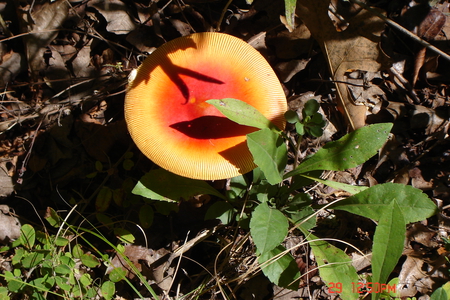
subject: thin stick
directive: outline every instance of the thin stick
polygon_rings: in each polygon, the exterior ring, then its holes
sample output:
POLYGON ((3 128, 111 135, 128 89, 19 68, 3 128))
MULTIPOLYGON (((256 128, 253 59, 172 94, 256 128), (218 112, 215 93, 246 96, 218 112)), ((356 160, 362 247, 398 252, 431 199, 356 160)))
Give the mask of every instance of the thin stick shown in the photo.
POLYGON ((408 30, 392 20, 380 13, 366 4, 358 0, 350 0, 350 2, 352 2, 362 7, 375 15, 380 18, 388 24, 398 30, 405 34, 409 37, 423 46, 427 48, 446 59, 450 61, 450 56, 446 53, 427 42, 408 30))

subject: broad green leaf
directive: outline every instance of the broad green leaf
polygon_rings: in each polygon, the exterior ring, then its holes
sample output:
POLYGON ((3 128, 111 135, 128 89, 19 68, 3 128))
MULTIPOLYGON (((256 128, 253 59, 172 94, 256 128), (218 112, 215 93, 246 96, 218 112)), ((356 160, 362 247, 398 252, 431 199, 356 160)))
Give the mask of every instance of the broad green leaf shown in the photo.
POLYGON ((12 272, 8 271, 4 271, 4 275, 7 282, 8 282, 7 286, 9 291, 14 292, 18 292, 25 287, 26 283, 22 281, 22 279, 15 276, 14 275, 12 272))
MULTIPOLYGON (((379 222, 375 231, 372 252, 372 281, 378 283, 385 283, 398 261, 402 254, 406 230, 406 225, 400 208, 395 198, 384 211, 379 220, 379 222)), ((372 293, 372 299, 375 300, 379 298, 380 294, 378 293, 372 293)))
POLYGON ((44 253, 42 252, 33 252, 26 255, 25 256, 22 260, 21 262, 23 267, 26 268, 31 268, 41 263, 44 257, 44 253))
POLYGON ((205 215, 205 220, 218 219, 223 223, 221 224, 228 224, 233 220, 234 210, 233 206, 227 202, 223 201, 218 201, 211 205, 208 209, 205 215))
MULTIPOLYGON (((311 99, 306 102, 302 111, 302 112, 303 117, 311 116, 311 117, 315 115, 318 111, 320 107, 320 104, 315 99, 311 99)), ((295 0, 294 2, 294 9, 295 7, 295 0)))
POLYGON ((288 110, 284 115, 287 122, 293 124, 294 124, 301 121, 296 111, 290 110, 288 110))
POLYGON ((72 256, 71 253, 67 252, 63 255, 59 257, 62 264, 70 268, 76 267, 75 266, 75 262, 71 256, 72 256))
POLYGON ((356 271, 352 264, 352 260, 345 252, 323 240, 318 240, 318 238, 300 226, 300 228, 310 242, 311 248, 317 262, 321 279, 326 282, 327 285, 330 289, 335 287, 338 283, 342 288, 342 292, 339 294, 342 299, 351 300, 359 298, 359 294, 352 292, 353 283, 358 282, 358 276, 356 271))
POLYGON ((274 257, 287 250, 282 246, 280 245, 275 248, 262 254, 258 259, 259 264, 262 265, 261 269, 266 277, 273 283, 281 287, 296 290, 298 289, 298 282, 296 281, 300 276, 297 264, 295 260, 289 252, 278 258, 274 257))
POLYGON ((386 141, 392 126, 391 122, 366 126, 358 129, 348 134, 336 141, 328 143, 311 157, 303 162, 294 170, 286 174, 283 178, 288 178, 295 175, 315 170, 325 170, 340 171, 355 167, 363 163, 376 154, 378 149, 380 149, 386 141))
POLYGON ((295 16, 296 0, 284 0, 285 2, 285 11, 286 19, 288 26, 288 30, 292 32, 295 27, 295 16))
POLYGON ((446 299, 450 299, 450 282, 447 282, 442 286, 435 290, 432 294, 430 298, 430 300, 437 300, 446 299))
POLYGON ((73 285, 68 284, 68 282, 67 277, 63 277, 57 276, 55 278, 56 283, 60 289, 61 289, 67 292, 71 290, 72 286, 73 285))
POLYGON ((47 276, 37 278, 31 281, 30 283, 31 285, 36 287, 41 291, 48 291, 52 288, 55 283, 55 280, 53 276, 51 276, 45 275, 47 276))
POLYGON ((288 232, 288 221, 284 215, 278 210, 270 208, 266 202, 258 205, 253 212, 250 223, 250 229, 251 235, 256 246, 260 253, 264 253, 273 249, 279 245, 285 238, 288 232))
POLYGON ((87 273, 84 273, 79 279, 79 281, 83 286, 84 287, 86 288, 90 286, 93 280, 92 279, 91 275, 87 273))
POLYGON ((15 250, 15 254, 12 259, 12 264, 15 265, 21 262, 21 261, 25 255, 26 251, 24 248, 18 248, 15 250))
POLYGON ((88 253, 81 255, 81 262, 86 266, 90 268, 94 268, 98 266, 100 263, 98 259, 98 258, 93 255, 89 253, 88 253))
POLYGON ((69 242, 69 240, 63 237, 59 236, 57 237, 56 237, 54 241, 55 245, 59 246, 63 247, 61 246, 66 246, 69 242))
POLYGON ((280 135, 268 129, 263 129, 247 135, 247 144, 253 156, 255 164, 261 169, 269 183, 273 185, 280 183, 283 179, 281 174, 286 167, 287 157, 287 150, 286 145, 280 135))
POLYGON ((308 176, 301 174, 300 176, 316 181, 329 186, 336 189, 341 190, 343 190, 352 194, 356 194, 365 190, 369 188, 365 186, 356 186, 350 185, 343 183, 327 180, 322 179, 309 176, 308 176))
POLYGON ((32 249, 35 243, 36 237, 36 233, 34 228, 29 224, 24 224, 21 228, 21 235, 20 237, 22 245, 29 249, 32 249))
POLYGON ((329 208, 343 210, 378 221, 381 217, 385 210, 389 209, 391 202, 395 200, 399 206, 406 224, 423 220, 433 215, 438 212, 436 205, 420 190, 407 185, 392 183, 386 183, 373 186, 355 195, 334 204, 329 208))
POLYGON ((105 300, 113 299, 111 298, 114 296, 115 290, 115 285, 113 282, 109 281, 104 281, 101 287, 101 294, 105 300))
POLYGON ((305 221, 304 220, 311 216, 315 211, 309 206, 308 206, 296 212, 291 214, 290 216, 294 224, 299 224, 300 222, 303 229, 309 230, 316 226, 316 217, 314 216, 305 221))
POLYGON ((9 292, 7 288, 3 286, 1 286, 0 289, 0 299, 5 300, 10 300, 10 297, 8 296, 9 292))
POLYGON ((260 129, 276 129, 276 126, 261 113, 251 105, 243 101, 237 99, 230 98, 226 98, 222 99, 213 99, 205 101, 218 109, 221 113, 229 119, 241 125, 259 128, 260 129))
POLYGON ((57 266, 56 266, 54 270, 56 274, 61 275, 66 275, 73 271, 72 270, 69 266, 62 264, 57 266))
POLYGON ((113 283, 118 282, 123 279, 125 278, 126 274, 126 270, 121 268, 114 268, 109 274, 109 278, 113 283))
POLYGON ((227 197, 232 201, 243 196, 246 192, 248 188, 248 184, 245 177, 241 175, 231 178, 230 181, 229 190, 227 190, 227 197))
POLYGON ((187 178, 177 175, 163 169, 157 169, 149 172, 143 176, 133 189, 132 193, 138 195, 154 200, 171 201, 178 201, 182 198, 187 199, 199 194, 208 194, 216 196, 225 200, 224 196, 204 181, 187 178))
POLYGON ((82 251, 82 246, 79 244, 77 244, 73 246, 72 252, 72 256, 75 258, 81 258, 81 257, 84 253, 83 249, 82 251))

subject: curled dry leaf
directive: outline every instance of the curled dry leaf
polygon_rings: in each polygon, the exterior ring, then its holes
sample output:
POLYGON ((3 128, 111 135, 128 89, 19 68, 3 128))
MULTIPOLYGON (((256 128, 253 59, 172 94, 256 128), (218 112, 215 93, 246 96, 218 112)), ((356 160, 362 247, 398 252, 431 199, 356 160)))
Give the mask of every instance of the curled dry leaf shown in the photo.
POLYGON ((136 26, 128 11, 128 7, 124 2, 117 0, 111 0, 107 1, 99 0, 92 0, 94 1, 89 1, 88 6, 93 7, 105 18, 107 23, 106 30, 109 32, 117 34, 127 34, 131 31, 135 29, 136 26))
POLYGON ((52 3, 47 2, 42 5, 39 10, 30 13, 27 11, 23 11, 22 18, 24 26, 24 31, 30 32, 30 34, 24 36, 24 40, 26 48, 26 55, 31 73, 32 79, 36 81, 39 73, 44 63, 44 59, 43 55, 47 47, 54 39, 58 33, 58 29, 67 18, 69 11, 69 2, 65 0, 60 0, 52 3))
POLYGON ((385 68, 387 66, 388 60, 385 56, 379 49, 380 35, 385 26, 383 21, 369 12, 362 10, 356 15, 347 20, 349 25, 345 31, 338 32, 328 16, 329 0, 321 0, 317 1, 303 1, 298 3, 296 12, 311 32, 312 36, 318 41, 328 62, 330 72, 336 85, 338 106, 344 115, 351 129, 356 129, 365 125, 366 107, 354 104, 350 97, 347 84, 344 75, 348 70, 362 70, 371 72, 375 72, 385 68))
MULTIPOLYGON (((147 279, 154 279, 158 282, 163 278, 162 274, 155 274, 155 272, 149 272, 149 267, 158 260, 163 257, 169 254, 168 250, 163 248, 156 251, 141 246, 131 245, 125 245, 123 255, 127 257, 134 265, 140 272, 147 276, 147 279)), ((127 271, 127 278, 133 279, 136 275, 127 264, 122 255, 116 254, 113 258, 111 262, 111 266, 106 271, 107 274, 111 272, 113 268, 122 268, 127 271)))
POLYGON ((10 213, 10 209, 8 205, 0 205, 0 243, 6 243, 16 239, 20 237, 21 233, 21 225, 18 219, 10 213))

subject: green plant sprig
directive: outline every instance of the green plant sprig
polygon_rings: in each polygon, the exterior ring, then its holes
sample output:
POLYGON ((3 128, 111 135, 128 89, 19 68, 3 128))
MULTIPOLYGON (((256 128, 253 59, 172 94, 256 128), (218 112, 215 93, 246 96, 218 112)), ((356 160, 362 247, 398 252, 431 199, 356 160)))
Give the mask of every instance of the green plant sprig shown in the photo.
MULTIPOLYGON (((372 282, 385 283, 401 256, 404 236, 407 224, 425 219, 433 215, 438 211, 436 205, 421 191, 410 186, 391 183, 386 183, 368 187, 356 187, 321 179, 320 175, 324 170, 341 171, 355 167, 365 162, 376 154, 389 137, 392 124, 386 123, 369 125, 356 130, 335 141, 328 143, 289 172, 285 174, 287 159, 286 135, 254 108, 241 100, 229 99, 207 100, 227 117, 238 124, 255 127, 261 129, 247 135, 247 144, 258 167, 253 172, 253 181, 248 183, 242 175, 231 179, 230 191, 219 197, 227 200, 214 204, 207 214, 208 218, 218 218, 225 223, 239 221, 241 226, 248 228, 256 247, 256 253, 263 272, 272 282, 282 287, 296 289, 292 284, 300 275, 294 259, 282 244, 289 232, 289 226, 300 229, 308 240, 316 258, 321 278, 327 283, 342 282, 342 299, 358 299, 358 294, 352 293, 352 282, 358 282, 358 274, 351 264, 351 260, 345 252, 312 234, 310 230, 316 226, 315 218, 311 217, 319 207, 313 207, 310 197, 306 194, 297 192, 301 188, 315 182, 321 183, 350 192, 352 196, 332 204, 328 208, 347 211, 377 221, 378 225, 374 235, 372 259, 372 282), (240 200, 243 195, 248 198, 246 210, 239 208, 240 200), (270 263, 266 263, 281 255, 282 256, 270 263), (288 186, 285 179, 291 179, 288 186)), ((157 193, 151 190, 148 183, 162 176, 154 177, 151 170, 136 186, 132 193, 160 201, 166 199, 177 200, 186 194, 193 195, 206 192, 216 196, 219 191, 209 191, 195 180, 183 178, 183 192, 177 185, 178 180, 171 180, 161 184, 169 192, 159 189, 157 193)), ((286 112, 287 121, 294 124, 299 137, 298 146, 303 135, 320 136, 326 123, 319 111, 319 105, 314 99, 305 104, 301 120, 295 112, 286 112)), ((372 299, 378 299, 381 295, 373 292, 372 299)), ((169 173, 162 170, 158 172, 169 173)))

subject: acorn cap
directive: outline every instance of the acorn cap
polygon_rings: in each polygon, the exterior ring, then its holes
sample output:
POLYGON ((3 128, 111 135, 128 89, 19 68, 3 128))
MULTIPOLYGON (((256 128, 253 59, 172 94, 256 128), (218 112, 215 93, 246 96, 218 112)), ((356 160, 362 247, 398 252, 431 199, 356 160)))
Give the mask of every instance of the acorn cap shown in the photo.
POLYGON ((246 142, 246 135, 259 129, 237 124, 229 120, 213 106, 204 101, 213 99, 233 98, 247 102, 259 111, 279 128, 284 130, 285 122, 283 115, 287 109, 286 97, 276 75, 266 60, 257 50, 238 38, 226 34, 209 32, 195 34, 178 38, 164 44, 146 58, 129 85, 125 101, 125 119, 132 138, 144 155, 166 170, 185 177, 204 180, 215 180, 228 178, 249 172, 256 167, 246 142))

